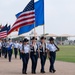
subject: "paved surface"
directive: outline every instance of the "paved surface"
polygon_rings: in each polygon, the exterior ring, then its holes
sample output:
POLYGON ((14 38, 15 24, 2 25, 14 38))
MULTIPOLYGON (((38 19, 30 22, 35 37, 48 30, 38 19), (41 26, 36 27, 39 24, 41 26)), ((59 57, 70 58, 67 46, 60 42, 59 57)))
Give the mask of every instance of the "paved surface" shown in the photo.
MULTIPOLYGON (((21 71, 22 67, 22 62, 19 58, 19 56, 16 60, 13 55, 12 62, 8 62, 8 59, 4 59, 2 56, 0 59, 0 75, 22 75, 21 71)), ((48 72, 49 70, 49 60, 46 61, 45 69, 46 73, 43 75, 75 75, 75 63, 70 63, 64 62, 56 61, 55 66, 57 71, 55 71, 57 72, 53 74, 48 72)), ((27 72, 28 74, 26 75, 32 75, 31 72, 31 60, 29 60, 28 68, 27 72)), ((40 60, 38 60, 37 70, 37 74, 35 75, 42 75, 40 72, 40 60)))

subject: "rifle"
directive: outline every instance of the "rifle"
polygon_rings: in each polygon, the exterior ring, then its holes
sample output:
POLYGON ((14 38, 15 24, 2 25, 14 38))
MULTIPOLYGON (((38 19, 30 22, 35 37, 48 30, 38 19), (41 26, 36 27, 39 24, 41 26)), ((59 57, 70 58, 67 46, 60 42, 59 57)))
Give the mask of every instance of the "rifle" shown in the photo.
POLYGON ((59 47, 54 43, 54 44, 58 51, 59 51, 59 47))

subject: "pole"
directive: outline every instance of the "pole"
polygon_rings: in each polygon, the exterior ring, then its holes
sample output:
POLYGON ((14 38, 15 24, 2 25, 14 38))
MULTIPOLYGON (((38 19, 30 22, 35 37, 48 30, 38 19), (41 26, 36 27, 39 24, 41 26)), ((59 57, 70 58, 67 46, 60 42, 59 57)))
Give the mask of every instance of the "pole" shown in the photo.
POLYGON ((34 37, 36 36, 35 32, 36 33, 35 25, 35 21, 34 24, 34 37))
POLYGON ((43 25, 43 36, 45 36, 45 25, 43 25))

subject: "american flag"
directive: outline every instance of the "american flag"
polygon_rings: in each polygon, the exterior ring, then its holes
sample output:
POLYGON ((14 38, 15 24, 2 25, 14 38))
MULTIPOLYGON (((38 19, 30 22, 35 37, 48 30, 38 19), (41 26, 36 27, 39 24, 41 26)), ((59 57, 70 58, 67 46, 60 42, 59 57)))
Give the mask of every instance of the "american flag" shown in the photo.
POLYGON ((7 25, 9 24, 7 24, 1 28, 0 33, 0 38, 6 38, 7 36, 7 34, 10 29, 10 24, 8 27, 7 25))
POLYGON ((0 32, 0 38, 6 38, 7 36, 7 31, 4 31, 0 32))
POLYGON ((27 5, 20 15, 17 19, 15 23, 14 23, 12 27, 9 31, 8 34, 9 34, 15 30, 21 27, 26 25, 30 25, 34 23, 35 21, 35 15, 34 4, 34 0, 31 0, 27 5))

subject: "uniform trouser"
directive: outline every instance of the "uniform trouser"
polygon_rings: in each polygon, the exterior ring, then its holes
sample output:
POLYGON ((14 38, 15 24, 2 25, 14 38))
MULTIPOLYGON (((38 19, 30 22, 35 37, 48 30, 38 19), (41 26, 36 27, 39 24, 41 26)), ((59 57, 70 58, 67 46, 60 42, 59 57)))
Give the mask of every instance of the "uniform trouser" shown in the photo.
POLYGON ((2 47, 2 56, 5 56, 5 47, 2 47))
POLYGON ((56 56, 56 52, 50 52, 50 59, 49 57, 50 63, 50 67, 49 71, 54 70, 54 65, 56 56))
POLYGON ((18 50, 19 49, 15 48, 14 49, 15 58, 17 58, 18 50))
POLYGON ((44 68, 46 60, 47 54, 41 53, 40 53, 41 65, 41 72, 44 72, 44 68))
POLYGON ((12 49, 10 50, 8 50, 8 56, 9 62, 11 62, 12 54, 12 49))
POLYGON ((19 48, 19 52, 20 60, 22 57, 22 52, 21 54, 20 50, 19 48))
POLYGON ((1 58, 1 54, 2 50, 0 48, 0 56, 1 58))
POLYGON ((29 57, 29 53, 24 54, 26 53, 22 53, 22 57, 23 67, 22 72, 25 72, 26 74, 27 68, 29 57))
POLYGON ((7 58, 7 48, 5 48, 5 53, 4 57, 7 58))
POLYGON ((35 73, 36 71, 37 63, 38 57, 37 53, 36 55, 31 55, 32 67, 32 73, 35 73))

